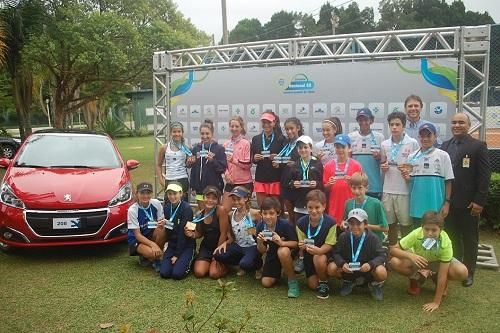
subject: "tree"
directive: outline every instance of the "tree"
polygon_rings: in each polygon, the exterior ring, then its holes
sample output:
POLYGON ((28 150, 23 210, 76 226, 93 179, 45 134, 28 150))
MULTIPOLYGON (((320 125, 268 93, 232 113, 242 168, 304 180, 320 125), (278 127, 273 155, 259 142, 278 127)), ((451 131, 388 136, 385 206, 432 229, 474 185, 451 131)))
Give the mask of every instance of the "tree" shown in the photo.
POLYGON ((287 12, 283 10, 272 15, 270 21, 265 24, 263 28, 264 30, 261 40, 278 39, 291 38, 296 37, 297 33, 296 27, 298 16, 298 14, 293 12, 287 12))
POLYGON ((259 40, 263 32, 263 28, 259 20, 255 18, 251 19, 244 19, 239 21, 235 27, 235 28, 230 31, 229 36, 229 43, 235 43, 250 42, 259 40))

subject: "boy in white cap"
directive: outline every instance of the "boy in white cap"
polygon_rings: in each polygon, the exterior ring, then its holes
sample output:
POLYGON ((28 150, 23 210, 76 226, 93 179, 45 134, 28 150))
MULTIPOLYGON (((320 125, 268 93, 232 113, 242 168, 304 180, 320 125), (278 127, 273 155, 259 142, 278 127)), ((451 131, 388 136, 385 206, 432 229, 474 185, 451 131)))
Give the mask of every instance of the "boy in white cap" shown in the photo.
POLYGON ((381 242, 377 236, 367 228, 368 222, 368 215, 363 209, 357 208, 350 211, 348 215, 348 230, 340 235, 337 243, 333 251, 333 255, 330 259, 327 271, 329 275, 342 279, 342 283, 340 291, 340 296, 348 296, 356 285, 363 285, 368 282, 371 290, 372 297, 376 300, 383 300, 382 286, 387 277, 387 271, 385 267, 385 262, 387 257, 386 252, 381 246, 381 242))

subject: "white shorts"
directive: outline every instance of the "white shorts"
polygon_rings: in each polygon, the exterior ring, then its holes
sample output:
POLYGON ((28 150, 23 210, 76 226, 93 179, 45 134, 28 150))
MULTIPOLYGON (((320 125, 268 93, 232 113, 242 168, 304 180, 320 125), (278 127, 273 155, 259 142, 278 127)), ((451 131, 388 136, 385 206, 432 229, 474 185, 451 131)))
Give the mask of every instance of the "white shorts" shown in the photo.
POLYGON ((383 193, 382 198, 382 202, 384 206, 386 212, 387 220, 389 225, 396 223, 398 223, 404 226, 408 226, 412 225, 412 220, 409 213, 410 211, 410 195, 400 194, 383 193))

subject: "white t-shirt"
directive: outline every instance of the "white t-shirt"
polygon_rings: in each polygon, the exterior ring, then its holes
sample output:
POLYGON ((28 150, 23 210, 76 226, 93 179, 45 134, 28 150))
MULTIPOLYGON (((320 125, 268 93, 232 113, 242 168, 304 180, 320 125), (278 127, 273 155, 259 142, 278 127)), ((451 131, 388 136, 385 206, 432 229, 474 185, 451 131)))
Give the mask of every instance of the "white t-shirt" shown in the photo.
POLYGON ((409 195, 409 183, 402 176, 400 170, 397 169, 397 165, 406 163, 409 155, 419 149, 419 145, 417 141, 404 133, 404 137, 399 148, 399 142, 393 145, 392 139, 390 138, 381 143, 381 163, 389 162, 389 170, 384 173, 383 193, 398 194, 409 195), (397 156, 393 156, 394 153, 397 156))
POLYGON ((186 153, 181 150, 175 151, 171 150, 171 143, 168 141, 165 153, 166 176, 166 180, 176 180, 185 178, 189 178, 188 177, 187 169, 185 164, 186 162, 186 153))
POLYGON ((313 151, 313 155, 316 156, 319 152, 324 151, 324 155, 321 159, 323 166, 330 161, 335 159, 336 157, 334 143, 328 143, 324 142, 327 140, 323 140, 314 144, 313 151))

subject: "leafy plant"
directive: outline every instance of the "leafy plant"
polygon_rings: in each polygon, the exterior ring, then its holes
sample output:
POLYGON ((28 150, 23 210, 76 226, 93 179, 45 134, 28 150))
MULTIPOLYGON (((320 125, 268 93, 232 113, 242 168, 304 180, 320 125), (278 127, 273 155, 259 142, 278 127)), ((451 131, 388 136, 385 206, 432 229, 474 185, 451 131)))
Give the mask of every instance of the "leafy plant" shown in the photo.
POLYGON ((124 128, 122 124, 118 121, 112 118, 106 118, 105 120, 101 121, 97 124, 97 129, 100 131, 104 132, 110 136, 111 138, 115 138, 124 132, 124 128))
POLYGON ((483 216, 485 221, 485 225, 497 230, 500 229, 500 211, 498 208, 498 204, 500 201, 500 173, 493 173, 491 177, 488 199, 484 209, 483 216))
POLYGON ((5 137, 12 137, 10 133, 8 132, 6 128, 2 127, 0 127, 0 136, 5 137))

